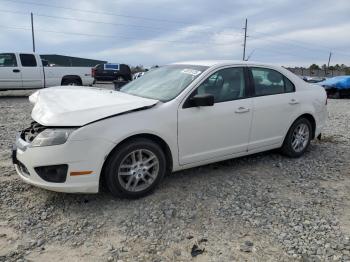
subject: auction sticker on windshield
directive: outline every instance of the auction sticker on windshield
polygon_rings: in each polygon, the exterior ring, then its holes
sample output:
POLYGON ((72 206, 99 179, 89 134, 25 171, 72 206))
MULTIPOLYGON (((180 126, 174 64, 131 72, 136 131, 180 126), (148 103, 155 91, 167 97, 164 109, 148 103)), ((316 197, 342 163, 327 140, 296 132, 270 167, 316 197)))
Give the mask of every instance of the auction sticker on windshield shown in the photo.
POLYGON ((202 72, 197 70, 191 69, 183 69, 181 72, 181 73, 188 74, 195 76, 199 75, 199 74, 202 72))

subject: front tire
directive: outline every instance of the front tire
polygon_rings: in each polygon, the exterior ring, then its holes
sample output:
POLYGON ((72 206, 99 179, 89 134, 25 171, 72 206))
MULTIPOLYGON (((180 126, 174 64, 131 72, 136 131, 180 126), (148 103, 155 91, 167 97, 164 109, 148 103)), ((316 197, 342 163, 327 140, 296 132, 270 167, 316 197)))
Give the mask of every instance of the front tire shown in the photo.
POLYGON ((113 196, 123 198, 139 198, 145 196, 153 191, 165 175, 166 169, 166 159, 164 153, 159 145, 150 140, 142 138, 138 138, 127 142, 118 147, 107 160, 105 171, 105 180, 109 190, 113 196))
POLYGON ((287 134, 281 149, 282 153, 290 157, 296 158, 302 156, 310 145, 312 134, 312 129, 311 124, 309 120, 305 118, 298 118, 293 124, 290 128, 287 134))

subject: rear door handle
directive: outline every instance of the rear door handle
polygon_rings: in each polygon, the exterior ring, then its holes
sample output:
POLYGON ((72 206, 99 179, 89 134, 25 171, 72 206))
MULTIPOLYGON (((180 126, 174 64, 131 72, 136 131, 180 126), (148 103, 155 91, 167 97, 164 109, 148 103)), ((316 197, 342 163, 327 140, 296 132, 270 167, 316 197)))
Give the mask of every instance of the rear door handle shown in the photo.
POLYGON ((15 73, 19 73, 21 71, 18 69, 13 69, 14 74, 15 73))
POLYGON ((235 110, 235 113, 245 113, 250 111, 250 109, 245 107, 239 107, 239 108, 235 110))
POLYGON ((294 105, 299 104, 299 102, 295 99, 291 99, 289 103, 289 104, 294 105))

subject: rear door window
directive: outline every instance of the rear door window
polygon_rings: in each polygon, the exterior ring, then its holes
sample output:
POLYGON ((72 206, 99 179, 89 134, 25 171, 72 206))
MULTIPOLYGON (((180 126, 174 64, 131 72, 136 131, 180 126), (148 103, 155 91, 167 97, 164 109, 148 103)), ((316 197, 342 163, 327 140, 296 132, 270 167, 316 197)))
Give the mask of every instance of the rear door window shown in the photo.
POLYGON ((272 69, 265 68, 261 68, 255 67, 257 68, 251 68, 251 73, 252 73, 255 90, 255 96, 261 96, 279 94, 283 93, 294 92, 295 88, 294 84, 282 74, 272 69))
POLYGON ((25 67, 36 67, 37 65, 36 59, 34 55, 32 54, 20 54, 20 58, 22 66, 25 67))
POLYGON ((1 53, 0 56, 0 67, 17 67, 17 62, 15 54, 11 53, 1 53))
POLYGON ((295 87, 294 85, 288 78, 284 77, 285 91, 286 92, 293 92, 295 91, 295 87))

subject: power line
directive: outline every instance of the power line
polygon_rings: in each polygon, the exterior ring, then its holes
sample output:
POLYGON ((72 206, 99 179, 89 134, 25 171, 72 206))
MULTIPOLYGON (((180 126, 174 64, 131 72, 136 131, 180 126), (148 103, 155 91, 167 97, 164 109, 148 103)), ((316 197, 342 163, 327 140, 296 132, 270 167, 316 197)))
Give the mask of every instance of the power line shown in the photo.
MULTIPOLYGON (((37 16, 50 18, 67 20, 71 20, 81 22, 92 23, 101 24, 105 24, 117 26, 132 27, 134 27, 142 29, 152 29, 155 31, 162 31, 166 30, 168 33, 169 29, 170 28, 162 27, 157 27, 141 25, 117 23, 108 22, 91 20, 72 18, 68 17, 54 16, 50 15, 34 14, 37 16)), ((207 29, 198 29, 194 30, 188 29, 172 29, 172 31, 179 31, 197 33, 201 33, 197 31, 203 31, 207 29)), ((207 31, 207 33, 213 33, 211 34, 220 33, 221 35, 234 36, 234 34, 228 34, 217 32, 211 31, 207 31)))
MULTIPOLYGON (((117 38, 132 39, 142 41, 146 41, 150 44, 153 42, 159 42, 175 44, 181 43, 184 44, 207 45, 210 46, 232 46, 233 43, 238 43, 241 41, 239 40, 230 43, 222 44, 215 43, 215 44, 207 42, 206 43, 200 42, 180 41, 176 40, 172 41, 171 40, 143 39, 138 39, 125 36, 109 35, 88 34, 84 33, 66 32, 40 29, 36 29, 36 31, 41 32, 59 34, 79 36, 89 37, 108 38, 117 38)), ((274 54, 278 54, 287 55, 287 56, 296 58, 299 57, 292 53, 284 51, 274 49, 262 48, 258 47, 260 48, 255 48, 254 51, 262 50, 263 51, 274 54)), ((21 27, 17 27, 1 26, 0 24, 0 28, 2 28, 14 30, 21 30, 30 31, 31 29, 32 28, 21 27)), ((312 59, 319 59, 319 57, 316 58, 315 56, 310 57, 308 53, 302 56, 309 56, 311 60, 312 59)))
POLYGON ((4 1, 29 5, 43 6, 46 7, 56 8, 74 11, 88 13, 99 14, 112 16, 129 18, 153 21, 168 23, 181 24, 185 25, 186 23, 180 21, 170 20, 166 19, 154 18, 139 16, 127 15, 115 13, 92 10, 74 8, 61 6, 48 4, 44 3, 40 3, 27 1, 15 0, 17 1, 7 0, 0 0, 0 1, 4 1))
MULTIPOLYGON (((290 43, 293 42, 295 43, 303 46, 308 45, 308 43, 300 41, 293 39, 282 37, 279 35, 275 35, 277 34, 272 35, 268 33, 265 33, 260 31, 252 30, 253 32, 254 33, 265 36, 270 37, 282 39, 278 41, 290 43)), ((327 47, 325 47, 319 46, 319 48, 323 49, 327 49, 327 47)))
MULTIPOLYGON (((168 31, 168 28, 164 27, 158 27, 141 25, 117 23, 108 22, 83 19, 79 19, 75 18, 58 16, 49 15, 45 15, 37 13, 33 13, 37 16, 58 19, 69 20, 89 23, 106 24, 118 26, 130 27, 134 27, 142 29, 144 28, 149 29, 154 29, 155 31, 166 30, 168 31)), ((311 50, 313 51, 318 49, 323 51, 325 51, 321 49, 313 46, 314 47, 309 47, 305 45, 299 44, 292 44, 291 42, 301 43, 303 42, 287 39, 285 41, 279 40, 272 40, 260 37, 250 36, 252 38, 270 42, 277 42, 285 44, 286 43, 289 45, 311 50)), ((186 29, 171 29, 174 31, 178 31, 189 32, 200 33, 197 31, 203 31, 207 29, 198 29, 194 30, 186 29)), ((0 10, 0 12, 5 12, 18 14, 27 15, 27 13, 25 12, 9 10, 0 10)), ((216 31, 208 32, 214 34, 216 33, 221 35, 234 36, 239 34, 227 34, 216 31)), ((267 36, 268 37, 281 38, 278 36, 272 36, 268 34, 260 32, 253 30, 255 33, 267 36)), ((10 0, 0 0, 1 1, 8 1, 13 2, 10 0)), ((223 31, 227 28, 222 28, 223 31)), ((245 44, 246 42, 246 35, 245 37, 245 44)), ((24 2, 22 1, 16 1, 19 2, 24 2)), ((345 53, 343 52, 337 52, 340 53, 345 53)), ((36 2, 32 4, 37 4, 36 2)))
MULTIPOLYGON (((293 39, 285 38, 278 35, 273 35, 261 32, 254 30, 252 30, 253 32, 270 38, 274 38, 273 40, 268 39, 264 38, 265 40, 266 41, 283 43, 285 44, 292 45, 297 47, 301 47, 305 49, 308 49, 314 51, 316 50, 329 52, 330 47, 326 47, 318 45, 319 46, 312 44, 312 47, 310 47, 310 44, 300 41, 293 39), (282 40, 275 40, 276 37, 282 40), (294 43, 296 44, 291 44, 294 43)), ((337 53, 343 54, 350 55, 350 53, 348 53, 341 51, 337 51, 337 53)), ((249 36, 256 39, 264 39, 261 37, 255 37, 249 36)))
MULTIPOLYGON (((232 43, 222 44, 207 42, 199 42, 189 41, 169 40, 148 39, 140 39, 132 37, 119 35, 107 35, 89 34, 83 33, 69 32, 59 31, 40 29, 36 29, 36 31, 50 33, 63 34, 79 36, 93 37, 110 38, 117 38, 130 39, 142 41, 153 42, 175 43, 190 44, 208 45, 219 46, 227 46, 232 45, 232 43)), ((18 27, 0 26, 0 28, 3 28, 17 30, 23 30, 30 31, 31 29, 32 28, 18 27)))
POLYGON ((253 49, 249 55, 248 56, 246 60, 247 61, 249 61, 252 56, 256 50, 257 49, 253 49))
MULTIPOLYGON (((126 15, 107 12, 103 12, 94 10, 87 10, 75 8, 66 7, 62 6, 52 5, 44 3, 40 3, 25 1, 15 0, 17 1, 9 0, 0 0, 1 1, 5 1, 15 3, 20 3, 29 5, 33 5, 40 6, 56 8, 63 9, 80 12, 90 13, 95 14, 99 14, 112 16, 130 18, 148 20, 156 21, 158 22, 171 23, 185 25, 189 26, 193 26, 193 24, 188 23, 180 21, 171 20, 156 18, 144 17, 140 16, 126 15)), ((212 28, 218 28, 215 26, 211 26, 207 25, 203 27, 212 28)), ((221 28, 227 30, 231 30, 233 29, 228 27, 226 28, 221 28)), ((233 28, 236 30, 241 30, 238 28, 233 28)))
MULTIPOLYGON (((39 3, 19 0, 15 1, 9 0, 0 0, 15 3, 20 3, 30 5, 42 6, 63 9, 88 13, 100 14, 121 17, 133 18, 137 19, 150 20, 168 23, 173 23, 185 25, 190 25, 190 24, 182 22, 163 19, 144 17, 139 16, 125 15, 106 12, 97 11, 93 10, 86 10, 61 6, 54 5, 43 3, 39 3)), ((119 23, 113 23, 101 21, 96 21, 90 20, 65 17, 46 15, 38 14, 34 14, 37 16, 47 17, 51 18, 60 19, 71 20, 90 23, 109 24, 117 26, 123 26, 139 28, 146 28, 160 30, 168 28, 159 27, 155 27, 142 25, 131 25, 119 23)), ((291 46, 299 47, 313 51, 318 50, 329 50, 329 48, 323 47, 314 47, 316 46, 310 47, 305 45, 307 44, 299 41, 283 38, 286 40, 272 40, 260 37, 249 36, 256 39, 261 39, 262 41, 286 43, 291 46), (293 45, 291 42, 298 43, 293 45)), ((271 35, 253 30, 256 34, 264 35, 268 37, 281 38, 280 36, 271 36, 271 35)), ((4 12, 22 14, 28 15, 24 12, 5 10, 0 10, 0 12, 4 12)), ((198 30, 180 29, 174 29, 177 31, 191 32, 195 32, 198 30)), ((235 36, 233 34, 226 34, 218 32, 208 32, 211 33, 217 33, 223 35, 235 36)), ((335 53, 349 55, 350 57, 350 54, 345 52, 340 51, 336 51, 335 53)), ((110 36, 104 36, 83 34, 86 36, 108 37, 110 36)), ((205 26, 208 28, 218 28, 213 26, 205 26)), ((51 31, 46 32, 59 33, 63 32, 51 31)), ((162 41, 160 40, 151 40, 154 41, 162 41)), ((69 33, 73 34, 77 35, 77 33, 69 33)), ((206 30, 204 29, 197 29, 200 30, 206 30)), ((225 30, 222 27, 221 30, 225 30)), ((230 30, 232 28, 226 28, 230 30)))
POLYGON ((317 51, 325 52, 322 50, 318 50, 317 48, 313 48, 305 46, 296 45, 291 43, 281 42, 283 41, 273 40, 269 39, 260 37, 250 36, 250 38, 257 40, 259 40, 265 42, 281 44, 286 45, 292 47, 300 48, 312 51, 313 52, 317 51))
MULTIPOLYGON (((296 47, 310 50, 314 52, 317 50, 324 52, 325 50, 312 46, 312 47, 300 44, 299 43, 301 42, 291 40, 281 41, 273 39, 273 40, 261 37, 251 36, 251 35, 248 37, 255 39, 268 42, 277 43, 282 43, 282 44, 296 47), (299 44, 294 44, 290 42, 296 42, 299 44)), ((245 60, 246 43, 247 35, 247 18, 246 20, 244 30, 244 35, 243 54, 243 60, 245 60)), ((263 33, 253 30, 253 32, 263 35, 267 35, 265 36, 270 37, 278 38, 280 36, 273 36, 263 33)), ((344 52, 338 51, 337 53, 350 56, 350 54, 344 52)), ((315 57, 312 58, 315 59, 315 57)))
MULTIPOLYGON (((50 30, 40 29, 36 29, 36 31, 51 33, 64 34, 66 34, 78 36, 99 37, 106 38, 120 38, 129 39, 140 40, 140 39, 132 37, 125 36, 119 35, 118 36, 114 35, 106 35, 92 34, 73 32, 67 32, 50 30)), ((12 29, 19 30, 31 30, 30 28, 20 27, 16 27, 0 26, 2 28, 12 29)), ((175 41, 157 40, 150 40, 148 41, 167 42, 186 43, 191 43, 193 42, 185 41, 175 41)), ((147 41, 149 40, 145 39, 143 40, 147 41)))
MULTIPOLYGON (((324 50, 313 47, 311 47, 304 45, 290 43, 293 41, 284 41, 272 39, 267 38, 263 37, 250 36, 251 38, 263 41, 275 43, 287 44, 287 45, 296 47, 310 50, 315 51, 315 50, 324 51, 324 50)), ((278 36, 267 36, 269 37, 278 38, 278 36)))
MULTIPOLYGON (((292 53, 280 50, 275 49, 277 48, 271 49, 264 47, 262 48, 260 47, 255 49, 256 51, 261 50, 265 52, 270 53, 276 55, 282 55, 295 58, 301 57, 292 53)), ((317 60, 321 58, 308 54, 303 54, 304 57, 309 57, 307 58, 317 60)))
MULTIPOLYGON (((293 47, 300 48, 312 51, 313 52, 317 51, 326 53, 325 52, 325 50, 315 47, 306 46, 304 45, 300 45, 282 41, 271 39, 270 39, 259 37, 252 36, 250 35, 249 37, 254 39, 263 41, 273 43, 279 43, 285 45, 291 46, 293 47)), ((340 51, 336 51, 336 53, 345 55, 346 56, 350 56, 350 54, 340 51)), ((278 37, 277 35, 276 37, 278 37)), ((327 52, 329 52, 328 50, 327 52)))
MULTIPOLYGON (((155 31, 168 32, 170 28, 162 27, 158 27, 142 25, 128 24, 120 23, 116 23, 101 21, 82 19, 73 18, 69 17, 56 16, 50 15, 45 15, 36 13, 32 13, 36 16, 49 18, 67 20, 82 22, 88 23, 103 24, 118 26, 129 27, 135 27, 139 29, 150 29, 155 31)), ((192 30, 190 29, 172 29, 172 31, 199 33, 202 33, 198 31, 202 31, 207 30, 203 28, 201 29, 192 30)), ((28 13, 26 12, 17 11, 9 10, 0 10, 0 12, 9 13, 11 13, 23 15, 28 15, 28 13)), ((229 36, 234 36, 239 34, 229 34, 223 33, 216 31, 206 31, 206 33, 211 34, 217 34, 229 36)))

